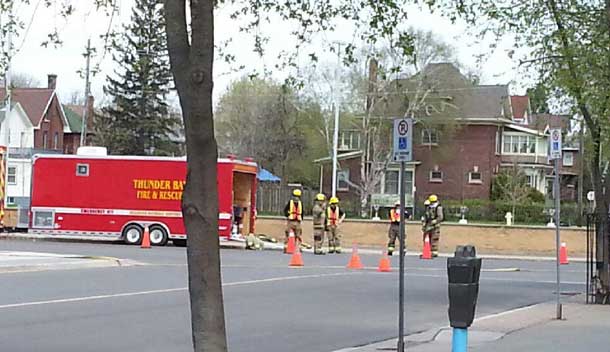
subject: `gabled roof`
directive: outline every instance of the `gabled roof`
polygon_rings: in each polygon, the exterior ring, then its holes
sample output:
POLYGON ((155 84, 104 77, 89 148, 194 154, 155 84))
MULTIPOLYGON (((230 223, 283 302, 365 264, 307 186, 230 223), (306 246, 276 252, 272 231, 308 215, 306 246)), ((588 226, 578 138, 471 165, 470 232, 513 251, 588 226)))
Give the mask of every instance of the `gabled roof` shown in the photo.
POLYGON ((394 84, 396 90, 388 105, 395 117, 400 112, 404 113, 408 99, 421 99, 421 94, 426 94, 425 101, 416 113, 419 118, 434 117, 471 119, 492 118, 497 119, 510 118, 508 85, 476 85, 459 71, 457 67, 450 63, 438 63, 428 65, 420 72, 408 78, 396 80, 394 84))
POLYGON ((526 118, 529 114, 528 115, 529 107, 529 98, 526 94, 525 96, 510 96, 510 100, 512 109, 512 115, 513 119, 517 119, 521 120, 526 118))
MULTIPOLYGON (((19 103, 25 111, 33 126, 39 126, 39 125, 49 106, 52 100, 55 95, 55 91, 53 89, 41 88, 17 88, 19 89, 12 89, 11 100, 19 103)), ((6 88, 0 88, 0 100, 4 100, 6 97, 6 88)))
POLYGON ((84 114, 84 107, 79 105, 69 105, 63 104, 63 108, 66 118, 68 122, 70 133, 81 133, 82 129, 82 122, 84 114))

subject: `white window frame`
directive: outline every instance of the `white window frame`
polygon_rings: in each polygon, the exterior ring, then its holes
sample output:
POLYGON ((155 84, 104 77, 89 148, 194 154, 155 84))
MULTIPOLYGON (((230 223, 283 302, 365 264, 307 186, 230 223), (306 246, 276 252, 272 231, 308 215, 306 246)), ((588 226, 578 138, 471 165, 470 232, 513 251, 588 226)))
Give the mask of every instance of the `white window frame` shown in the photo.
POLYGON ((524 134, 510 133, 505 132, 502 137, 502 154, 507 155, 523 155, 534 156, 537 154, 538 142, 538 137, 524 134), (523 146, 522 140, 525 139, 526 152, 522 152, 521 149, 523 146), (517 147, 517 152, 513 151, 515 144, 517 147), (533 152, 531 149, 532 145, 534 147, 533 152), (508 151, 507 148, 507 144, 508 146, 508 151))
POLYGON ((340 131, 339 140, 339 148, 343 150, 355 150, 360 149, 360 144, 361 140, 359 131, 355 130, 344 130, 340 131))
POLYGON ((399 194, 400 186, 400 171, 395 169, 389 169, 384 172, 384 173, 382 181, 382 194, 390 194, 392 195, 399 194), (389 172, 396 173, 396 186, 397 192, 395 193, 390 193, 386 188, 386 179, 387 175, 389 172))
POLYGON ((8 196, 7 199, 7 205, 15 205, 15 197, 11 196, 8 196))
POLYGON ((430 170, 429 175, 429 182, 436 183, 442 183, 443 181, 444 174, 442 171, 438 170, 430 170), (440 178, 433 178, 433 173, 440 173, 440 178))
POLYGON ((55 132, 53 138, 53 149, 58 149, 59 143, 59 133, 57 132, 55 132))
POLYGON ((471 184, 481 184, 483 183, 482 178, 482 173, 479 171, 470 171, 468 175, 468 183, 471 184), (478 179, 473 179, 472 176, 475 173, 480 175, 480 178, 478 179))
POLYGON ((48 147, 48 131, 43 131, 43 149, 47 149, 48 147))
POLYGON ((562 165, 565 166, 570 166, 568 167, 574 166, 574 153, 570 151, 565 151, 564 153, 563 151, 562 165), (566 158, 569 154, 569 163, 565 161, 567 160, 566 158))
POLYGON ((421 145, 430 146, 436 146, 439 144, 440 140, 440 134, 437 129, 429 128, 423 128, 421 132, 421 145), (436 141, 432 141, 432 136, 436 136, 436 141), (426 136, 428 137, 426 140, 426 136))
POLYGON ((11 165, 7 166, 7 184, 12 185, 16 185, 17 183, 17 166, 15 165, 11 165), (13 175, 12 176, 10 170, 13 169, 14 171, 13 175), (13 177, 13 181, 11 181, 11 177, 13 177))
POLYGON ((337 191, 349 191, 349 183, 346 181, 349 181, 350 177, 350 170, 348 169, 344 169, 346 170, 338 170, 337 173, 337 191), (346 179, 339 176, 342 174, 345 175, 346 173, 347 177, 345 183, 346 186, 345 187, 341 187, 341 179, 346 179))

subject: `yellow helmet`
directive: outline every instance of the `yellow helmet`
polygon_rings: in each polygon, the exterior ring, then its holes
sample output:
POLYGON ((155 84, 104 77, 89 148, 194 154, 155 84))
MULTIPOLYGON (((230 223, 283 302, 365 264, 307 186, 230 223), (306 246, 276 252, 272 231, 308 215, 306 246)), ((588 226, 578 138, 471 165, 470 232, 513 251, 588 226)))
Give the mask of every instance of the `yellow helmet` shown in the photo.
POLYGON ((429 203, 434 203, 438 201, 438 199, 437 195, 433 194, 431 195, 430 195, 428 199, 431 202, 429 203))
POLYGON ((294 189, 293 192, 292 192, 294 196, 299 197, 303 194, 302 193, 300 189, 294 189))
POLYGON ((426 199, 424 202, 425 207, 426 206, 428 206, 432 203, 428 200, 430 199, 426 199))
POLYGON ((326 196, 324 194, 320 193, 316 195, 316 200, 321 201, 322 201, 326 200, 326 196))
POLYGON ((339 203, 339 199, 336 197, 331 197, 329 203, 332 204, 337 204, 339 203))

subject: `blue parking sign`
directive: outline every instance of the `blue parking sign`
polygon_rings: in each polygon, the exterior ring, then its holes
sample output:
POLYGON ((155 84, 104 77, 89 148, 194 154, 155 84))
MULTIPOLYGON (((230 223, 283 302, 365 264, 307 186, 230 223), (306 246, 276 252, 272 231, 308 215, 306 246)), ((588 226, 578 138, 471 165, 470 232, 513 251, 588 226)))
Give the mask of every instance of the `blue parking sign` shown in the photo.
POLYGON ((400 137, 399 140, 399 149, 402 150, 406 150, 408 146, 407 139, 406 137, 400 137))

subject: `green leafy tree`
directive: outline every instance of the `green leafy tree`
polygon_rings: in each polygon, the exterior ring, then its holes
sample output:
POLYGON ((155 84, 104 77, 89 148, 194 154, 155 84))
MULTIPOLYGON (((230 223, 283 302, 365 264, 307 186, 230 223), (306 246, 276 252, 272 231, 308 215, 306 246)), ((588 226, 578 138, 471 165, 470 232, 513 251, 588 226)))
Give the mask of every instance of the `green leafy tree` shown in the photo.
POLYGON ((272 81, 255 78, 245 77, 233 83, 219 100, 215 113, 216 131, 220 150, 232 154, 252 157, 264 167, 269 169, 287 181, 294 181, 299 175, 289 174, 289 166, 296 163, 303 164, 313 167, 311 160, 304 160, 302 153, 307 150, 310 143, 315 142, 307 138, 304 130, 310 128, 305 122, 304 115, 308 113, 308 107, 303 104, 291 88, 283 84, 279 84, 272 81))
POLYGON ((517 206, 528 199, 531 189, 527 182, 527 178, 524 172, 520 169, 518 165, 514 164, 511 168, 504 170, 494 178, 492 186, 492 199, 509 202, 511 205, 513 217, 516 221, 516 216, 517 206))
MULTIPOLYGON (((218 154, 214 130, 212 95, 213 89, 213 70, 215 53, 214 30, 216 6, 231 5, 233 9, 230 17, 238 27, 240 21, 247 22, 241 29, 254 33, 263 20, 269 21, 272 16, 283 19, 291 24, 294 50, 293 54, 282 54, 287 58, 282 66, 293 67, 298 51, 319 32, 331 32, 349 21, 358 27, 357 36, 365 43, 374 43, 381 38, 388 38, 398 50, 406 55, 412 52, 411 37, 399 26, 407 20, 406 8, 411 2, 407 0, 347 0, 302 2, 298 1, 280 2, 273 0, 226 1, 204 0, 164 0, 165 18, 171 67, 183 114, 188 163, 187 182, 183 197, 182 209, 186 230, 189 236, 187 251, 193 346, 196 352, 223 352, 227 349, 219 254, 217 172, 215 166, 218 154)), ((43 3, 47 6, 57 6, 60 17, 69 17, 74 11, 74 1, 47 0, 43 3)), ((61 40, 58 28, 51 28, 46 45, 60 45, 61 40)), ((2 22, 3 32, 18 32, 22 26, 16 21, 2 22)), ((253 50, 263 54, 265 39, 255 33, 253 50)), ((354 46, 348 44, 341 53, 347 63, 352 61, 354 46)), ((116 0, 91 0, 99 7, 110 8, 115 5, 116 0)), ((14 0, 7 0, 1 4, 3 11, 13 5, 14 0)), ((5 68, 6 58, 11 56, 2 54, 0 65, 5 68)), ((310 56, 314 62, 317 56, 313 52, 310 56)), ((288 80, 298 82, 298 78, 288 80)))
POLYGON ((110 153, 117 154, 146 155, 172 155, 178 151, 175 144, 171 142, 171 136, 180 127, 179 120, 169 113, 167 98, 172 82, 165 30, 164 10, 161 0, 136 0, 132 13, 131 22, 125 26, 123 33, 113 43, 113 59, 119 68, 113 76, 108 76, 104 91, 112 98, 112 103, 104 108, 97 125, 97 142, 107 147, 110 153))
MULTIPOLYGON (((564 1, 550 0, 525 2, 517 0, 498 2, 481 0, 457 2, 457 6, 445 3, 436 5, 454 18, 461 17, 478 27, 482 36, 493 34, 499 37, 510 34, 517 48, 530 48, 524 56, 519 58, 522 66, 553 92, 555 96, 567 100, 574 114, 582 116, 591 146, 588 161, 595 198, 597 219, 601 222, 600 229, 607 229, 610 224, 607 216, 610 203, 610 192, 603 192, 610 187, 610 176, 602 161, 601 147, 610 135, 610 97, 608 93, 610 89, 610 1, 564 1)), ((608 268, 610 257, 610 248, 603 245, 605 232, 599 229, 597 235, 597 260, 604 263, 597 274, 601 281, 597 295, 599 301, 607 300, 610 287, 608 268)))

